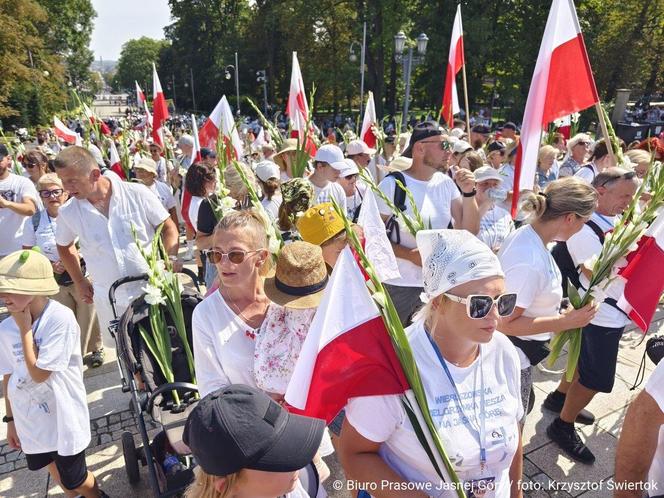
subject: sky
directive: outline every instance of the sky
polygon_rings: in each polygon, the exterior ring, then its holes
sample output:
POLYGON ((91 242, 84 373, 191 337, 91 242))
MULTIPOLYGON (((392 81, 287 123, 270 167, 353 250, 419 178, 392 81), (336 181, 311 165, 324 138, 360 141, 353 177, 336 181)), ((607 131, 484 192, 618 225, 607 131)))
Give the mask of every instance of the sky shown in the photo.
POLYGON ((164 39, 163 28, 170 23, 170 11, 167 0, 91 0, 98 16, 94 19, 94 28, 91 39, 91 49, 94 53, 95 59, 99 60, 100 56, 105 60, 118 60, 122 46, 126 41, 143 36, 158 39, 164 39))

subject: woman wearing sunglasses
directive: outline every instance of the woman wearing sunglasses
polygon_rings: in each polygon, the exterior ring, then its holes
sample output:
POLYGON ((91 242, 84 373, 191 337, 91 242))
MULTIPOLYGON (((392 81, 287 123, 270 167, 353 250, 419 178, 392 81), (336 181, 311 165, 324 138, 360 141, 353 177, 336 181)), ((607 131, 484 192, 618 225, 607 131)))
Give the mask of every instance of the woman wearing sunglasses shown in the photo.
POLYGON ((264 291, 263 275, 268 265, 269 257, 266 229, 261 216, 251 209, 229 213, 223 217, 214 231, 211 248, 206 252, 210 262, 216 266, 220 287, 203 300, 194 310, 192 321, 194 355, 199 390, 203 396, 221 387, 234 383, 255 386, 254 373, 254 350, 255 339, 265 318, 270 302, 264 291))
MULTIPOLYGON (((415 321, 406 330, 425 390, 430 411, 455 470, 465 487, 466 496, 485 496, 480 492, 492 490, 490 496, 501 498, 522 496, 516 486, 522 475, 522 451, 518 424, 523 412, 520 397, 519 359, 515 349, 507 338, 496 331, 500 317, 510 316, 516 304, 516 295, 505 291, 504 278, 498 259, 486 245, 465 230, 426 230, 417 233, 417 245, 423 261, 424 292, 421 297, 426 304, 415 316, 415 321)), ((347 478, 362 482, 377 483, 371 496, 457 497, 456 490, 441 488, 439 477, 419 442, 398 395, 355 397, 346 405, 346 418, 341 435, 340 456, 347 478), (380 482, 407 482, 430 483, 421 491, 409 491, 399 494, 381 487, 380 482)))
POLYGON ((530 214, 530 222, 511 233, 503 243, 498 256, 505 274, 506 287, 511 292, 517 293, 518 297, 515 311, 511 316, 501 320, 500 330, 508 335, 517 348, 521 361, 521 384, 524 409, 529 412, 533 405, 532 376, 532 367, 538 364, 548 356, 549 350, 547 344, 553 334, 574 328, 584 327, 591 321, 597 310, 592 303, 579 310, 561 310, 562 293, 562 276, 547 246, 554 241, 566 241, 581 229, 595 210, 598 199, 596 189, 577 177, 566 177, 549 183, 543 193, 526 195, 520 209, 530 214))
MULTIPOLYGON (((24 229, 24 248, 31 248, 37 245, 43 254, 50 260, 53 270, 55 279, 59 286, 59 293, 54 295, 53 299, 68 307, 73 311, 80 328, 81 354, 85 361, 90 367, 95 368, 101 366, 104 361, 104 352, 102 338, 94 304, 85 303, 76 291, 71 278, 61 262, 57 251, 55 238, 57 218, 60 207, 68 200, 68 194, 64 190, 60 178, 54 173, 49 173, 42 176, 37 183, 38 192, 45 208, 37 212, 31 219, 27 220, 24 229), (91 353, 90 357, 86 357, 87 353, 91 353)), ((85 263, 81 259, 81 267, 85 274, 85 263)))
POLYGON ((48 172, 48 157, 42 152, 38 150, 31 150, 25 154, 22 159, 22 163, 27 172, 30 179, 36 187, 40 177, 48 172))

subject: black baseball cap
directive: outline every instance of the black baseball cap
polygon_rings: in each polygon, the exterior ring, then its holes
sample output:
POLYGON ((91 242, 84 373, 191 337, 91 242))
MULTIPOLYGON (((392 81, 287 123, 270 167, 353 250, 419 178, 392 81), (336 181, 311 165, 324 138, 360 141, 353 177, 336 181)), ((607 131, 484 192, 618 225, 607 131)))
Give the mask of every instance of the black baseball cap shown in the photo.
POLYGON ((504 124, 502 128, 505 129, 510 129, 516 131, 517 131, 517 127, 515 123, 511 122, 508 122, 504 124))
POLYGON ((429 137, 441 135, 444 133, 436 121, 427 121, 422 123, 416 124, 410 138, 409 144, 402 154, 403 157, 412 158, 412 151, 414 144, 429 137))
POLYGON ((217 476, 226 476, 242 469, 248 469, 272 472, 290 472, 303 468, 311 462, 320 445, 325 425, 323 420, 291 414, 261 390, 238 384, 227 386, 209 394, 199 401, 188 417, 184 428, 183 441, 191 450, 198 463, 207 474, 217 476))
POLYGON ((488 145, 487 149, 489 153, 495 151, 504 151, 506 148, 505 144, 497 140, 492 142, 488 145))
POLYGON ((9 155, 9 151, 5 144, 0 144, 0 159, 2 159, 7 156, 9 155))
POLYGON ((472 127, 471 130, 472 132, 484 135, 487 135, 491 133, 490 129, 488 126, 479 124, 472 127))
POLYGON ((216 152, 208 148, 204 147, 202 148, 201 149, 201 158, 204 159, 209 158, 213 158, 213 159, 217 157, 216 152))

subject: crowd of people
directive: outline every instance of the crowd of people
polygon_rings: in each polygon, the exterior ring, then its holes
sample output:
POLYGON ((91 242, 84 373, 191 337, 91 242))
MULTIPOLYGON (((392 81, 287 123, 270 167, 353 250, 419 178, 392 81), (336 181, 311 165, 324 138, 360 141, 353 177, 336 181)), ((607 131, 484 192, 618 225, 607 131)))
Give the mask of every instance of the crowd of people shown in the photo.
MULTIPOLYGON (((443 487, 398 395, 352 397, 328 427, 320 420, 289 414, 285 392, 339 257, 350 246, 345 221, 364 243, 373 236, 362 222, 362 208, 374 202, 385 226, 383 235, 398 274, 383 282, 409 340, 434 422, 467 496, 520 497, 523 471, 522 433, 526 418, 536 404, 532 370, 548 356, 552 336, 573 328, 583 328, 579 365, 571 383, 565 379, 539 404, 557 415, 545 433, 571 459, 589 465, 595 462, 592 437, 584 443, 574 425, 595 423, 587 407, 596 394, 612 392, 621 335, 631 320, 616 306, 617 296, 609 286, 606 299, 575 310, 563 298, 568 278, 583 292, 591 275, 586 263, 600 253, 604 239, 633 199, 652 162, 664 160, 664 142, 658 139, 624 145, 626 162, 618 165, 606 142, 582 133, 568 138, 557 132, 540 148, 532 191, 522 193, 516 217, 511 215, 519 127, 509 121, 497 128, 457 120, 447 129, 432 121, 417 122, 409 133, 398 135, 391 129, 372 147, 355 137, 324 133, 300 176, 296 176, 299 141, 283 137, 253 145, 254 133, 244 134, 244 153, 230 166, 211 149, 196 150, 196 141, 190 133, 165 134, 165 144, 139 136, 130 140, 132 172, 123 180, 99 152, 108 138, 98 137, 82 146, 51 143, 47 130, 19 159, 0 143, 0 299, 10 314, 0 325, 0 362, 10 445, 25 452, 30 470, 46 467, 69 496, 106 497, 84 461, 90 433, 81 365, 96 367, 104 363, 104 339, 114 319, 145 291, 140 281, 120 288, 115 311, 108 300, 110 286, 119 278, 147 273, 140 249, 150 247, 157 233, 175 271, 194 261, 207 294, 194 310, 191 323, 197 384, 202 398, 187 420, 183 438, 197 461, 196 477, 186 494, 192 498, 247 496, 302 498, 324 493, 307 485, 312 471, 321 483, 331 476, 323 457, 336 453, 347 478, 363 484, 358 496, 393 497, 457 496, 443 487), (381 486, 385 483, 430 483, 424 492, 381 486), (572 274, 560 266, 562 253, 573 262, 572 274), (416 234, 407 219, 423 221, 416 234), (273 251, 275 232, 284 245, 273 251)), ((616 480, 664 483, 664 440, 659 428, 664 420, 664 366, 659 365, 629 412, 616 457, 616 480)), ((641 496, 620 491, 615 497, 641 496)), ((640 200, 648 203, 647 187, 640 200)))

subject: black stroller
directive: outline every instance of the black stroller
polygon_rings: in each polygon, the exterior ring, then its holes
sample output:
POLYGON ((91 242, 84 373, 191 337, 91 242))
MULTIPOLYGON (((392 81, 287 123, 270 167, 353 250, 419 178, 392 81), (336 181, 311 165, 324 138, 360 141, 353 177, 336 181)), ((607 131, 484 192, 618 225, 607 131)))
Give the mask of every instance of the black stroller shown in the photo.
MULTIPOLYGON (((141 337, 139 324, 149 331, 150 323, 148 315, 150 306, 142 296, 134 300, 122 316, 117 318, 115 294, 120 286, 134 282, 147 281, 147 275, 127 277, 114 282, 109 291, 109 298, 115 319, 109 328, 116 344, 118 365, 121 377, 123 392, 131 392, 131 407, 142 443, 136 448, 132 432, 126 431, 122 434, 123 453, 129 484, 135 484, 140 480, 139 463, 148 467, 149 482, 155 496, 160 498, 177 495, 182 492, 193 479, 193 461, 182 439, 184 425, 199 396, 197 386, 193 384, 180 338, 170 322, 170 317, 165 313, 173 347, 172 362, 175 382, 167 383, 156 361, 141 337), (150 417, 161 430, 150 443, 148 428, 146 421, 150 417), (179 404, 174 402, 173 391, 178 392, 179 404)), ((193 310, 202 299, 196 276, 190 271, 185 269, 181 272, 192 278, 198 291, 185 290, 182 294, 182 304, 189 343, 193 350, 191 335, 191 322, 193 310)))

